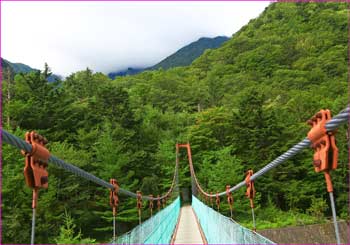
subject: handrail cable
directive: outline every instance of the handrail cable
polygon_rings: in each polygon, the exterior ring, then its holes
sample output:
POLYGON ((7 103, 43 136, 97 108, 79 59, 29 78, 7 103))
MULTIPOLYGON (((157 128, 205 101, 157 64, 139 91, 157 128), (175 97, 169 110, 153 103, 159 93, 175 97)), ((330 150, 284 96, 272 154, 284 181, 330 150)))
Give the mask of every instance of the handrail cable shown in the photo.
MULTIPOLYGON (((300 142, 295 145, 287 151, 266 165, 261 169, 255 173, 250 177, 250 180, 253 181, 279 165, 292 157, 298 153, 305 148, 311 146, 311 142, 307 137, 300 142)), ((341 124, 349 122, 350 110, 350 106, 349 106, 343 110, 338 114, 331 119, 326 125, 327 132, 331 132, 338 128, 341 124)), ((225 191, 215 194, 211 194, 204 191, 200 185, 198 180, 195 174, 195 171, 191 160, 190 162, 190 169, 195 181, 198 188, 205 196, 210 197, 216 197, 217 194, 220 197, 225 195, 228 193, 225 191)), ((231 188, 229 190, 230 193, 236 191, 242 187, 246 186, 246 182, 242 181, 231 188)))
MULTIPOLYGON (((292 157, 298 153, 305 148, 311 146, 311 140, 306 137, 306 138, 275 159, 261 169, 250 177, 250 180, 253 181, 292 157)), ((218 197, 229 194, 239 189, 244 186, 246 186, 246 182, 244 181, 241 182, 229 189, 223 192, 214 194, 210 194, 204 191, 200 185, 195 173, 193 165, 192 160, 191 152, 189 144, 187 144, 188 156, 190 166, 191 176, 194 180, 197 187, 201 193, 207 197, 218 197)), ((333 131, 338 128, 341 124, 346 122, 350 123, 350 104, 348 107, 343 110, 337 115, 327 122, 325 126, 327 133, 333 131)), ((328 191, 329 193, 335 233, 337 244, 340 244, 340 240, 339 229, 337 221, 333 191, 328 191)))
MULTIPOLYGON (((82 169, 64 161, 55 156, 51 154, 48 160, 50 162, 61 168, 62 168, 83 178, 109 189, 114 189, 113 185, 98 177, 82 169)), ((10 133, 3 129, 1 129, 3 141, 17 148, 26 152, 32 152, 32 145, 28 143, 16 136, 10 133)), ((163 195, 159 197, 151 197, 147 195, 143 196, 143 199, 150 201, 154 201, 161 200, 169 196, 173 190, 176 183, 176 177, 178 173, 178 163, 175 163, 175 169, 174 174, 171 186, 167 192, 163 195)), ((137 198, 137 194, 128 190, 121 188, 120 187, 118 193, 131 197, 137 198)))

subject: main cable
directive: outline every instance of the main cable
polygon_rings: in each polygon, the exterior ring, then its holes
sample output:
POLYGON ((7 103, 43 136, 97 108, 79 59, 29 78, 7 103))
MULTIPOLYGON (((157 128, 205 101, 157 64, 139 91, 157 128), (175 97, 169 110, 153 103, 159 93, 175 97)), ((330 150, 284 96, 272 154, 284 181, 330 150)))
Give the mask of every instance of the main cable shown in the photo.
MULTIPOLYGON (((64 161, 53 155, 50 155, 48 161, 59 167, 64 169, 81 177, 109 189, 114 189, 114 186, 102 179, 97 177, 94 175, 85 171, 82 169, 64 161)), ((3 129, 1 129, 2 135, 2 140, 7 143, 17 148, 26 152, 32 152, 32 146, 28 143, 16 136, 10 133, 3 129)), ((148 196, 143 196, 143 199, 150 201, 154 201, 161 200, 165 198, 170 195, 174 188, 176 181, 176 177, 178 173, 178 164, 176 164, 174 174, 173 180, 170 188, 167 193, 160 197, 154 197, 152 198, 148 196)), ((137 194, 133 192, 126 190, 120 187, 118 193, 131 197, 137 198, 137 194)))
MULTIPOLYGON (((302 140, 302 141, 295 145, 286 152, 281 155, 269 163, 250 177, 250 180, 253 181, 284 162, 292 157, 297 154, 305 148, 309 147, 311 145, 311 141, 307 138, 302 140)), ((331 119, 325 126, 328 133, 336 129, 342 124, 348 122, 350 114, 350 106, 348 106, 331 119)), ((204 191, 200 185, 195 174, 194 168, 190 162, 190 169, 196 183, 198 189, 205 195, 209 197, 216 197, 216 194, 210 194, 204 191)), ((230 194, 231 193, 247 185, 244 180, 229 189, 230 194)), ((218 196, 223 196, 227 194, 226 191, 218 193, 218 196)))

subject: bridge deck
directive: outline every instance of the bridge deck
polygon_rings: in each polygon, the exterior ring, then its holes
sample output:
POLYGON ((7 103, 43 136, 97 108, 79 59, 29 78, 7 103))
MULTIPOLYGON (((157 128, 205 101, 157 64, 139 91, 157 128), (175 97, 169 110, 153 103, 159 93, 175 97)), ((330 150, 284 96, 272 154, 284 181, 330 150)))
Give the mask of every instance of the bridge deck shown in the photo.
POLYGON ((181 208, 181 214, 177 230, 175 236, 174 244, 204 244, 201 234, 199 225, 196 220, 193 210, 191 206, 185 206, 181 208))

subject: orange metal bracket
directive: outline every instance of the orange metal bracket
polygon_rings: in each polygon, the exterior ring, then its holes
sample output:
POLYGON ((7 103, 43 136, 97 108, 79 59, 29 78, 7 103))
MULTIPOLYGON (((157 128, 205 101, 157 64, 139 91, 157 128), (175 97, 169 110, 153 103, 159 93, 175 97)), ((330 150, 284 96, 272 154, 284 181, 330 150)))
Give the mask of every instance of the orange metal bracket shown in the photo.
POLYGON ((220 208, 220 198, 218 192, 216 194, 216 201, 217 209, 219 212, 220 208))
POLYGON ((141 191, 138 191, 136 192, 137 196, 137 208, 140 209, 142 208, 142 195, 141 191))
POLYGON ((153 208, 154 204, 153 206, 153 202, 152 198, 153 200, 153 195, 152 194, 148 196, 152 199, 150 200, 149 201, 149 206, 151 214, 152 217, 153 214, 153 208))
POLYGON ((139 219, 139 224, 141 224, 141 217, 142 201, 142 196, 141 191, 138 191, 136 192, 137 196, 137 204, 139 219))
POLYGON ((334 132, 327 133, 326 127, 325 126, 328 121, 331 120, 331 114, 329 110, 321 110, 317 113, 309 120, 306 122, 312 127, 308 134, 308 138, 312 143, 312 147, 315 151, 313 158, 313 162, 316 172, 329 171, 337 168, 338 152, 338 148, 336 147, 335 140, 334 132))
POLYGON ((157 195, 158 200, 157 201, 157 205, 158 211, 160 211, 161 205, 161 200, 159 199, 160 197, 160 195, 157 195))
POLYGON ((233 215, 233 197, 231 192, 230 191, 230 185, 226 185, 226 188, 227 200, 230 207, 231 219, 233 215))
POLYGON ((233 200, 232 193, 230 193, 229 188, 230 190, 230 185, 227 185, 226 188, 226 192, 228 204, 231 206, 233 205, 233 200))
POLYGON ((251 181, 250 178, 253 174, 253 170, 248 170, 246 174, 246 176, 245 180, 247 188, 246 195, 250 200, 250 204, 251 208, 254 208, 253 198, 254 198, 256 193, 254 185, 254 181, 251 181))
POLYGON ((27 152, 21 151, 25 156, 25 161, 24 174, 26 185, 33 189, 33 193, 32 208, 36 208, 38 197, 38 192, 40 188, 48 188, 48 173, 47 168, 48 164, 48 160, 50 156, 50 152, 46 149, 45 145, 49 142, 44 137, 38 134, 34 131, 25 133, 25 141, 30 144, 31 144, 32 148, 31 152, 27 152))
POLYGON ((312 143, 312 147, 314 150, 313 162, 314 166, 316 172, 324 172, 327 189, 328 192, 333 192, 333 188, 330 174, 329 172, 337 168, 338 154, 338 149, 335 142, 335 132, 327 132, 326 128, 326 124, 331 118, 331 112, 328 110, 321 110, 317 113, 309 120, 306 122, 312 127, 308 134, 308 138, 312 143))
POLYGON ((119 199, 117 194, 119 190, 119 186, 116 180, 114 179, 110 179, 110 182, 114 187, 113 191, 111 188, 110 193, 110 206, 112 207, 113 211, 113 216, 116 216, 117 208, 117 207, 119 203, 119 199))
POLYGON ((47 168, 48 164, 48 160, 50 156, 50 152, 45 148, 47 141, 45 138, 33 131, 26 133, 25 138, 26 142, 32 145, 32 152, 22 152, 25 156, 25 162, 24 173, 26 184, 31 188, 48 188, 48 173, 47 168))
POLYGON ((211 207, 213 208, 213 201, 212 192, 210 192, 210 196, 211 195, 209 200, 210 202, 211 207))
POLYGON ((251 176, 253 175, 253 170, 248 170, 246 174, 245 182, 247 187, 246 195, 248 199, 249 197, 252 214, 253 222, 253 231, 257 232, 256 231, 255 215, 254 212, 254 204, 253 200, 255 196, 256 193, 254 185, 254 181, 251 180, 251 176))

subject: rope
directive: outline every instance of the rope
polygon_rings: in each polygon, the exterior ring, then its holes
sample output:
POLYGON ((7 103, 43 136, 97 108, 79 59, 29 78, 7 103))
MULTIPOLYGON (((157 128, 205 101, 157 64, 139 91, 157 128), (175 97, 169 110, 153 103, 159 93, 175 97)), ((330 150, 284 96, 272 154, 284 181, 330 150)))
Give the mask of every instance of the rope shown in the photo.
MULTIPOLYGON (((107 182, 77 167, 58 158, 50 154, 49 161, 57 166, 77 175, 85 179, 107 188, 110 189, 114 189, 114 186, 107 182)), ((1 129, 3 141, 17 148, 26 152, 32 152, 32 146, 23 140, 16 136, 10 133, 3 129, 1 129)), ((170 195, 173 190, 174 186, 176 182, 176 178, 178 171, 178 164, 175 165, 175 171, 171 187, 170 188, 167 193, 160 197, 152 198, 148 196, 143 197, 146 200, 151 200, 155 201, 159 199, 163 199, 170 195)), ((136 198, 137 194, 127 190, 120 188, 118 193, 123 194, 130 197, 136 198)))

